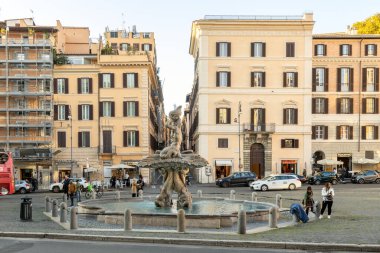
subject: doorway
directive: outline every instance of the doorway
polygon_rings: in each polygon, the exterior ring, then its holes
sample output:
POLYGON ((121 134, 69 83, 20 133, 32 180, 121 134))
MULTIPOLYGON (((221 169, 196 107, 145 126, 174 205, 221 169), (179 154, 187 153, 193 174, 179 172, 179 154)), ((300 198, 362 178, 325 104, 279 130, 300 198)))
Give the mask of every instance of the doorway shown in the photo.
POLYGON ((259 179, 265 177, 265 150, 263 144, 257 143, 253 143, 255 144, 252 144, 250 152, 251 153, 250 158, 250 171, 255 173, 259 179))

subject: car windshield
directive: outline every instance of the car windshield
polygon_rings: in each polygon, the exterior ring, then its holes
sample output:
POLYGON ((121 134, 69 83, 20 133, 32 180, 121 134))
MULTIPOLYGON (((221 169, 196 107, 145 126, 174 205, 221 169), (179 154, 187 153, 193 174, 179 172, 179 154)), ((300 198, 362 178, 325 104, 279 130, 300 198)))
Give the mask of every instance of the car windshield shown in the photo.
POLYGON ((366 172, 361 171, 357 173, 358 175, 362 175, 366 172))
POLYGON ((264 181, 268 181, 273 179, 273 176, 268 176, 262 179, 264 181))

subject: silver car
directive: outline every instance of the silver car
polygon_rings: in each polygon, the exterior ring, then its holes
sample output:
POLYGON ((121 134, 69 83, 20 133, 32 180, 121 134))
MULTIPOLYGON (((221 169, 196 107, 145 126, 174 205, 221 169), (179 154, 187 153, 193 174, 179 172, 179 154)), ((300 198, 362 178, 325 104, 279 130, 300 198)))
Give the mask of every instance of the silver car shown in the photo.
POLYGON ((31 185, 27 182, 24 180, 15 180, 15 192, 20 192, 18 193, 24 194, 31 191, 31 185))

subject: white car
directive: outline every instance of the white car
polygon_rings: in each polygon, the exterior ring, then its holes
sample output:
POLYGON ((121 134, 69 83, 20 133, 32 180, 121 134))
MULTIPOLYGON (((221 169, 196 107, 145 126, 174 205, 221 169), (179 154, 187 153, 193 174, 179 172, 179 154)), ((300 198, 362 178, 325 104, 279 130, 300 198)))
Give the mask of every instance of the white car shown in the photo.
POLYGON ((259 190, 263 191, 272 190, 277 190, 284 189, 295 190, 296 188, 300 188, 302 184, 298 177, 294 175, 285 174, 281 174, 279 175, 275 175, 266 177, 260 180, 255 181, 250 184, 250 188, 253 190, 259 190))
MULTIPOLYGON (((62 181, 58 183, 54 183, 49 186, 49 190, 54 192, 57 193, 61 191, 63 191, 63 184, 64 180, 62 180, 62 181)), ((76 182, 80 181, 79 182, 82 187, 82 189, 88 187, 88 183, 87 183, 86 179, 82 178, 69 178, 69 180, 74 180, 72 181, 76 182)))

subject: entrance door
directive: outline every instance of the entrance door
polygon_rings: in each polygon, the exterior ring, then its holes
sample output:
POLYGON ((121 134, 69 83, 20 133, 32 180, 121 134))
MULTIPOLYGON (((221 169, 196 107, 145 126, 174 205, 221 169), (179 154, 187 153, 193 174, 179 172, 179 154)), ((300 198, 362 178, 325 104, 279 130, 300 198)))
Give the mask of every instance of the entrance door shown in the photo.
POLYGON ((251 146, 250 165, 250 170, 256 174, 258 178, 263 178, 265 175, 265 158, 264 147, 263 145, 259 143, 256 143, 251 146))
POLYGON ((110 130, 104 130, 103 133, 103 153, 112 153, 112 131, 110 130))

